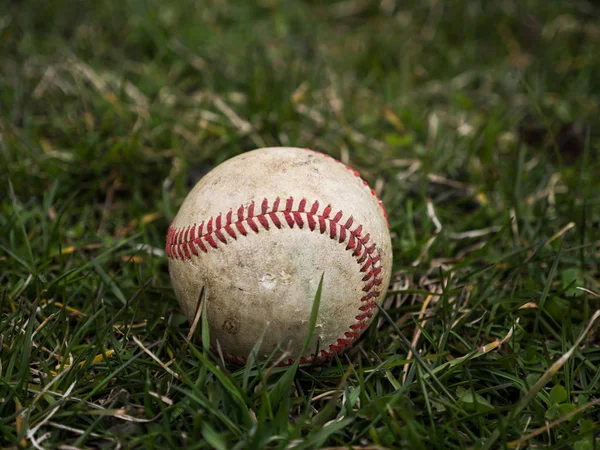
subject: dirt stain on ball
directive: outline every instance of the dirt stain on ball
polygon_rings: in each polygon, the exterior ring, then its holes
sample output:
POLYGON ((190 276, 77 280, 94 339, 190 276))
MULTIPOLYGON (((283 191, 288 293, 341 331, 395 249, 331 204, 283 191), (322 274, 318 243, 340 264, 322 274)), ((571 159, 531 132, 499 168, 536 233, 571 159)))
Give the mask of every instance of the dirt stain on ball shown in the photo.
POLYGON ((222 329, 226 332, 230 334, 234 335, 238 333, 240 329, 240 322, 239 318, 235 317, 228 317, 224 322, 222 326, 222 329))

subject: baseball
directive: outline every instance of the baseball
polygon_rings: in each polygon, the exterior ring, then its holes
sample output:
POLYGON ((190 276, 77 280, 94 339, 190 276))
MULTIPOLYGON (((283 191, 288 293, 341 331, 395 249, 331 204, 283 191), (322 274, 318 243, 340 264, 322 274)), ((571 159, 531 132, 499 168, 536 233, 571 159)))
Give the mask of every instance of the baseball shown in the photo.
POLYGON ((199 181, 186 197, 168 231, 166 245, 171 281, 180 305, 191 322, 198 309, 202 287, 206 288, 206 309, 211 345, 231 361, 244 363, 257 342, 263 337, 257 357, 261 361, 274 354, 274 359, 290 365, 299 355, 302 363, 324 362, 349 348, 369 325, 383 300, 391 277, 392 251, 385 209, 373 190, 362 180, 357 172, 327 155, 307 149, 275 147, 254 150, 229 159, 212 170, 199 181), (306 352, 300 355, 307 335, 314 297, 323 274, 321 302, 311 344, 306 352))

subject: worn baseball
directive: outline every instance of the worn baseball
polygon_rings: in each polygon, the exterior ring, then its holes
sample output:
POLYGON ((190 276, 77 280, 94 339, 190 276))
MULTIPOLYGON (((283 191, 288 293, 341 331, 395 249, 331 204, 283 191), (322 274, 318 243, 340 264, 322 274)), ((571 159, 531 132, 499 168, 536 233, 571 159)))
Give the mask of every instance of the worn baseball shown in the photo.
POLYGON ((326 361, 350 347, 368 327, 384 297, 391 275, 392 251, 385 207, 357 172, 327 155, 307 149, 274 147, 254 150, 229 159, 212 170, 200 180, 187 196, 168 230, 166 248, 172 285, 179 302, 189 320, 193 320, 197 313, 202 289, 206 289, 206 310, 212 347, 231 360, 243 364, 258 341, 262 339, 257 358, 261 360, 269 357, 290 364, 299 356, 302 363, 326 361), (314 299, 322 274, 323 282, 320 306, 312 340, 307 351, 300 355, 309 331, 309 322, 314 299))

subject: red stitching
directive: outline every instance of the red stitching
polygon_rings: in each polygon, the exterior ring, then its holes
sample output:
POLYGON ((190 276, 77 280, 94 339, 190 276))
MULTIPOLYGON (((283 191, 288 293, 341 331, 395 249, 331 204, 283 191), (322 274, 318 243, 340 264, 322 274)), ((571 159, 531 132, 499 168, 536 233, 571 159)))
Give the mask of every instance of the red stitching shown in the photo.
POLYGON ((204 252, 206 252, 208 251, 206 247, 202 241, 201 237, 198 237, 194 242, 194 244, 198 245, 200 249, 204 252))
POLYGON ((243 226, 241 221, 239 221, 235 223, 236 227, 240 233, 244 236, 247 236, 247 232, 243 226))
POLYGON ((280 221, 275 212, 273 212, 269 214, 269 216, 273 222, 274 225, 279 229, 281 229, 282 225, 280 221))
POLYGON ((216 229, 218 230, 215 230, 215 234, 220 241, 224 243, 227 243, 227 241, 225 237, 220 229, 216 229))
POLYGON ((318 211, 319 207, 319 202, 317 201, 315 201, 312 206, 310 212, 311 215, 316 215, 318 211))
MULTIPOLYGON (((368 182, 362 179, 358 171, 346 165, 340 161, 327 154, 319 152, 306 148, 305 150, 318 154, 319 154, 340 164, 349 171, 356 177, 360 180, 365 187, 369 188, 369 187, 368 182)), ((389 226, 389 220, 386 208, 382 201, 378 197, 374 189, 370 188, 371 195, 375 197, 381 209, 387 225, 389 226)))
POLYGON ((303 221, 300 213, 305 211, 299 211, 297 212, 293 212, 293 216, 296 223, 300 229, 302 229, 304 224, 304 221, 303 221))
POLYGON ((350 237, 349 241, 346 247, 346 251, 347 250, 355 249, 356 245, 356 240, 353 234, 351 234, 350 237))
POLYGON ((375 306, 376 305, 372 302, 368 303, 366 303, 358 308, 360 309, 358 310, 363 311, 368 311, 374 308, 375 306))
POLYGON ((256 233, 260 232, 258 227, 254 221, 252 216, 250 216, 247 218, 247 222, 251 229, 256 233))
POLYGON ((293 228, 295 223, 292 217, 288 211, 287 210, 282 214, 284 214, 284 218, 285 218, 287 223, 290 228, 293 228))
POLYGON ((318 216, 319 224, 320 228, 319 230, 322 235, 326 230, 326 220, 324 216, 318 216))
MULTIPOLYGON (((260 213, 256 214, 254 202, 247 206, 241 206, 236 210, 237 221, 233 222, 234 213, 232 209, 225 214, 225 221, 222 214, 200 224, 181 228, 169 227, 165 251, 168 258, 183 260, 190 259, 201 252, 206 253, 221 246, 226 245, 237 239, 236 229, 243 237, 248 234, 246 226, 256 233, 270 229, 269 219, 278 230, 283 227, 282 215, 290 229, 296 226, 302 229, 306 223, 310 231, 314 231, 319 223, 318 231, 323 235, 329 227, 329 237, 341 244, 346 243, 345 247, 356 259, 360 272, 366 273, 363 279, 364 285, 362 290, 365 294, 361 298, 362 305, 358 308, 361 313, 355 316, 356 322, 349 326, 349 330, 334 344, 320 351, 320 354, 302 358, 301 362, 306 363, 314 361, 322 362, 341 352, 359 338, 362 331, 368 327, 368 321, 373 315, 372 311, 377 305, 374 300, 382 293, 377 287, 383 282, 381 260, 374 244, 366 246, 370 239, 370 234, 362 235, 363 228, 360 223, 352 230, 355 220, 352 216, 343 222, 344 213, 341 209, 331 217, 332 207, 328 204, 319 215, 319 204, 316 200, 307 212, 307 200, 303 198, 294 209, 294 197, 285 199, 285 209, 281 212, 279 197, 271 205, 266 198, 260 203, 260 213)), ((234 355, 222 353, 230 360, 236 363, 245 363, 247 359, 234 355)), ((289 364, 291 359, 282 363, 289 364)))
POLYGON ((312 214, 308 214, 310 215, 307 215, 307 220, 309 227, 310 231, 314 231, 316 226, 316 222, 312 214))
POLYGON ((346 228, 343 226, 341 226, 339 231, 340 231, 339 243, 341 243, 345 241, 346 237, 346 228))
MULTIPOLYGON (((365 252, 362 252, 362 256, 358 258, 357 262, 360 264, 361 264, 366 260, 368 256, 368 252, 367 251, 363 251, 365 252)), ((357 248, 353 254, 359 255, 362 248, 362 245, 358 243, 357 248)))
POLYGON ((218 248, 217 244, 212 235, 208 234, 203 238, 214 248, 218 248))

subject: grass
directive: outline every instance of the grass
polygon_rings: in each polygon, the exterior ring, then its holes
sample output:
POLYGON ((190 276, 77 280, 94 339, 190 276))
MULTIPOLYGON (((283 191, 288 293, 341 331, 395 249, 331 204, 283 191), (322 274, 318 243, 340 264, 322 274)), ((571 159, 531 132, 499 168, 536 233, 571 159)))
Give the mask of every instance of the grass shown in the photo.
POLYGON ((345 446, 356 448, 559 448, 592 449, 600 446, 600 357, 597 313, 600 308, 600 196, 599 131, 600 10, 592 1, 389 1, 353 0, 333 2, 136 1, 132 0, 93 2, 22 0, 0 9, 0 448, 243 448, 304 449, 345 446), (167 227, 189 189, 209 168, 242 151, 269 145, 307 146, 351 163, 378 190, 389 211, 394 250, 394 279, 378 320, 352 350, 328 366, 270 369, 256 363, 243 368, 227 367, 203 346, 200 328, 193 337, 171 290, 163 248, 167 227))

